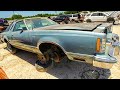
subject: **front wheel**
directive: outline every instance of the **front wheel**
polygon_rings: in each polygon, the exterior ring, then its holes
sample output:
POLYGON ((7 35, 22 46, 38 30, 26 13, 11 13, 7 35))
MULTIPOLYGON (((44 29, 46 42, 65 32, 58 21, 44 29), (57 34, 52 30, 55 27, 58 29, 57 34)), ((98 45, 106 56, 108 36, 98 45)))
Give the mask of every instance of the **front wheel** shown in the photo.
POLYGON ((45 63, 39 60, 37 60, 35 64, 36 70, 40 72, 45 72, 49 69, 52 68, 52 63, 54 62, 50 60, 45 63))
POLYGON ((17 50, 16 48, 12 46, 8 41, 7 43, 7 48, 9 52, 10 50, 10 53, 15 54, 17 50))
MULTIPOLYGON (((55 66, 55 63, 60 63, 60 61, 61 59, 59 54, 58 51, 50 49, 44 52, 43 54, 45 58, 43 61, 42 58, 40 58, 41 60, 38 60, 38 61, 37 60, 35 66, 38 71, 40 71, 40 72, 45 72, 54 66, 55 66)), ((39 56, 39 55, 38 56, 39 56)), ((38 58, 39 58, 39 57, 38 58)))

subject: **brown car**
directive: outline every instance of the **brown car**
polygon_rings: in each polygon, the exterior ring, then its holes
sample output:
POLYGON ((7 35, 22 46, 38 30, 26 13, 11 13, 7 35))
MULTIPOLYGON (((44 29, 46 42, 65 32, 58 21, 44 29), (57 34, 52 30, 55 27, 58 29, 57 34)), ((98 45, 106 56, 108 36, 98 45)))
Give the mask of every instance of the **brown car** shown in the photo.
POLYGON ((0 26, 0 32, 1 32, 5 29, 4 26, 0 26))
POLYGON ((6 29, 9 24, 8 21, 2 18, 0 20, 0 32, 1 32, 6 29))

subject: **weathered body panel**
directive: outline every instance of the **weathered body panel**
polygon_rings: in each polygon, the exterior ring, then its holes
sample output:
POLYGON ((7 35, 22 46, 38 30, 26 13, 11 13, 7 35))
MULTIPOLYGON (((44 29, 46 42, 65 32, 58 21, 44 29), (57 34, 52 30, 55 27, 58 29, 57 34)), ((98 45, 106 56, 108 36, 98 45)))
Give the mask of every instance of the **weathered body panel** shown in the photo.
POLYGON ((63 47, 66 52, 71 52, 75 53, 88 54, 92 55, 95 54, 96 44, 96 40, 98 37, 102 37, 101 38, 105 35, 103 34, 91 32, 77 31, 60 30, 45 30, 47 31, 41 30, 33 30, 31 34, 30 32, 30 36, 32 37, 30 37, 32 41, 32 44, 30 44, 34 46, 38 46, 41 44, 39 43, 47 42, 51 42, 57 44, 61 47, 63 47))
MULTIPOLYGON (((107 43, 109 43, 109 41, 112 41, 113 34, 111 32, 108 34, 104 33, 105 26, 100 27, 95 30, 94 29, 94 28, 89 29, 89 27, 87 28, 86 29, 78 24, 74 25, 72 24, 68 25, 70 24, 66 25, 54 25, 38 28, 32 30, 28 30, 20 31, 13 32, 12 29, 10 31, 2 33, 3 37, 3 39, 6 39, 12 45, 17 48, 32 52, 36 53, 37 54, 41 54, 42 56, 42 52, 40 52, 39 46, 43 43, 51 43, 60 47, 70 60, 74 60, 81 61, 81 59, 83 59, 88 63, 90 63, 94 65, 95 66, 99 66, 97 62, 102 62, 105 64, 103 65, 108 65, 110 63, 112 63, 112 64, 117 62, 116 58, 113 57, 115 56, 110 56, 109 54, 110 50, 109 49, 114 46, 111 45, 111 47, 107 46, 105 46, 105 51, 101 53, 102 52, 96 52, 96 45, 98 37, 101 41, 100 41, 100 44, 103 44, 104 41, 102 41, 103 40, 107 40, 107 43), (95 62, 93 62, 94 60, 95 62)), ((104 49, 102 45, 101 45, 101 49, 104 49)), ((105 43, 104 45, 107 45, 105 41, 105 43)), ((111 68, 111 64, 110 65, 111 68)))

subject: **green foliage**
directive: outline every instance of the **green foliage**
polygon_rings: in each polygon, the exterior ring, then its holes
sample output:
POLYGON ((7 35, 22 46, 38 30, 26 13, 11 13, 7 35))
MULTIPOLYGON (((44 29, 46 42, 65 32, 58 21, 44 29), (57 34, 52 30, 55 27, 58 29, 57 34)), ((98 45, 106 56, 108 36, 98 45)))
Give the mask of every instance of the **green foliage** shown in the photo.
POLYGON ((35 15, 35 17, 46 17, 55 16, 55 14, 39 14, 35 15))
POLYGON ((14 19, 22 19, 23 18, 22 15, 14 15, 16 14, 12 15, 11 19, 12 17, 12 21, 14 19))
POLYGON ((65 13, 59 13, 59 15, 63 15, 65 13))
POLYGON ((4 18, 7 20, 12 20, 12 18, 4 18))
POLYGON ((79 13, 81 11, 65 11, 64 14, 72 14, 79 13))

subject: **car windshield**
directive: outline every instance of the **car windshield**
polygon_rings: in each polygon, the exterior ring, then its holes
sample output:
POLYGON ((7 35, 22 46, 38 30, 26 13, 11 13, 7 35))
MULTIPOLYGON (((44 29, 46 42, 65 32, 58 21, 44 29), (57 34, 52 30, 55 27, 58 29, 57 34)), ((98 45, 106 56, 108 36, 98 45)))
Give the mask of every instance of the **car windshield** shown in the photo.
POLYGON ((43 27, 52 25, 56 25, 57 23, 49 19, 43 19, 37 18, 35 19, 26 19, 25 22, 28 28, 31 29, 43 27))

